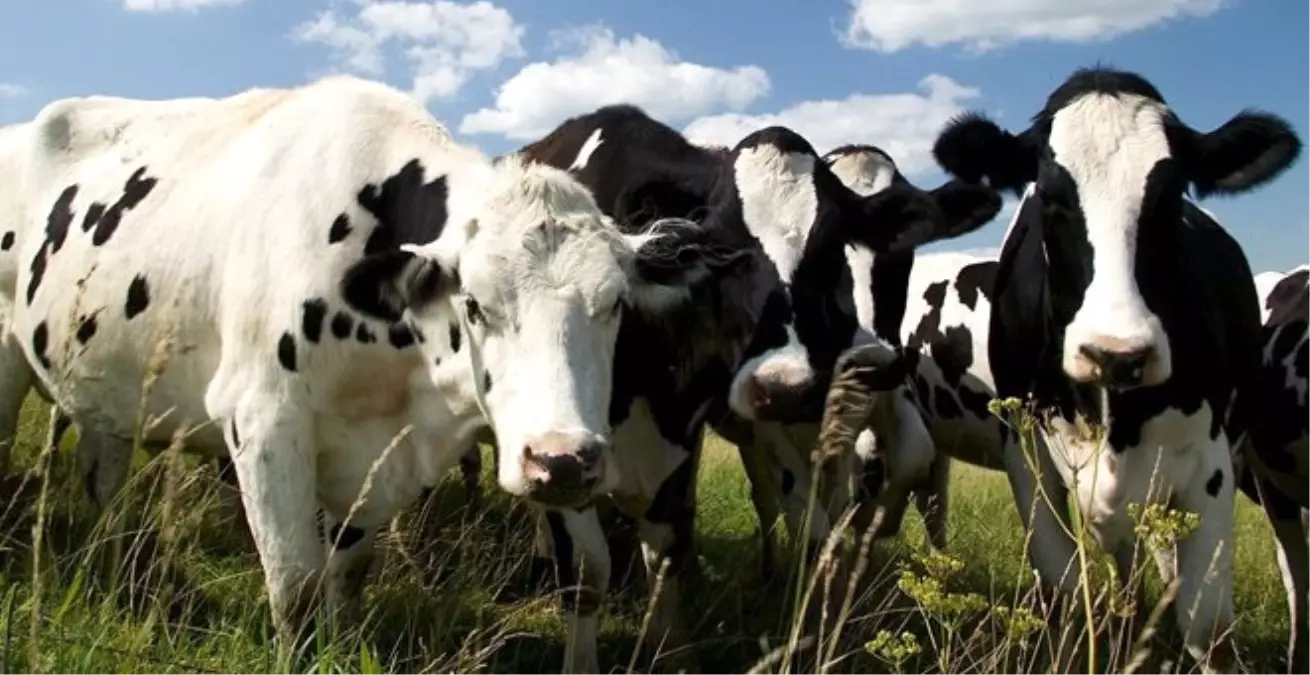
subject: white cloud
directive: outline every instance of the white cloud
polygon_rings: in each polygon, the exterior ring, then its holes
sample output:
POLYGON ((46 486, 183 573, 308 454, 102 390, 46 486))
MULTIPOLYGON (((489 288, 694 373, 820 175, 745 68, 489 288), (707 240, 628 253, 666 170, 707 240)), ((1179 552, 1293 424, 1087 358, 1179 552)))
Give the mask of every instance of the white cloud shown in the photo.
POLYGON ((407 63, 411 92, 423 102, 453 95, 477 72, 495 68, 507 59, 524 55, 521 41, 525 28, 515 21, 508 11, 485 0, 463 3, 440 0, 426 1, 350 0, 357 8, 353 16, 344 16, 334 8, 322 11, 313 19, 293 28, 292 39, 302 42, 323 44, 331 48, 335 62, 342 70, 379 77, 386 72, 387 47, 394 47, 407 63))
POLYGON ((1114 37, 1169 20, 1189 16, 1206 16, 1218 10, 1225 0, 967 0, 850 0, 853 9, 841 39, 848 46, 891 53, 917 43, 931 48, 958 42, 975 51, 985 51, 1009 43, 1028 40, 1087 42, 1114 37))
POLYGON ((775 113, 761 114, 722 114, 696 119, 684 129, 684 134, 695 143, 733 146, 748 134, 763 127, 775 125, 785 126, 802 135, 821 153, 845 144, 866 143, 878 146, 891 156, 903 173, 914 175, 933 170, 936 166, 931 156, 931 147, 944 124, 953 116, 963 111, 962 102, 980 96, 979 89, 963 86, 945 75, 929 74, 918 83, 923 93, 855 94, 839 100, 817 100, 800 102, 775 113))
POLYGON ((123 7, 129 11, 146 12, 190 11, 194 12, 205 8, 238 5, 246 0, 123 0, 123 7))
POLYGON ((511 139, 524 140, 539 138, 568 117, 611 103, 626 102, 640 106, 653 117, 669 124, 725 110, 741 110, 770 91, 770 81, 764 69, 752 65, 718 68, 685 61, 657 41, 639 34, 627 39, 617 39, 611 30, 597 25, 554 34, 555 49, 565 52, 552 62, 540 61, 526 65, 498 89, 494 107, 480 109, 462 118, 460 133, 497 133, 511 139))
POLYGON ((23 96, 28 93, 28 88, 20 84, 5 82, 0 82, 0 99, 15 98, 23 96))

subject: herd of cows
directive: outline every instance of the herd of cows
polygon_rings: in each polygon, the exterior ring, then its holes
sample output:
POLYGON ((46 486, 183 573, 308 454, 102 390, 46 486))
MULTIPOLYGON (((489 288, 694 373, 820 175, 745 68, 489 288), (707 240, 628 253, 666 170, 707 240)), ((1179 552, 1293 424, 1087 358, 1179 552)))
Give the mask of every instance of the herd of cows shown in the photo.
POLYGON ((33 120, 0 129, 0 289, 8 309, 0 365, 0 436, 11 439, 29 389, 54 403, 55 424, 79 429, 78 456, 90 498, 103 507, 126 482, 144 381, 149 380, 147 446, 156 451, 191 426, 187 450, 230 462, 263 568, 274 623, 285 635, 317 607, 358 602, 381 528, 457 465, 476 477, 478 437, 494 436, 497 484, 542 515, 537 550, 555 559, 569 626, 564 669, 594 673, 599 610, 609 582, 610 556, 596 504, 606 498, 636 521, 648 573, 668 565, 649 636, 668 645, 680 640, 677 578, 692 557, 698 456, 706 426, 739 446, 769 561, 776 517, 815 551, 850 505, 858 527, 892 535, 913 497, 935 546, 945 547, 948 468, 951 458, 1005 472, 1031 540, 1030 559, 1042 583, 1071 594, 1081 574, 1063 503, 1072 490, 1098 543, 1122 566, 1131 565, 1136 537, 1126 504, 1161 501, 1200 515, 1200 526, 1158 563, 1162 575, 1179 580, 1176 617, 1187 650, 1202 663, 1232 621, 1233 508, 1237 490, 1263 505, 1276 535, 1292 621, 1289 657, 1305 668, 1307 643, 1307 268, 1254 276, 1238 243, 1187 197, 1243 193, 1272 180, 1298 158, 1302 143, 1283 119, 1246 110, 1209 133, 1188 127, 1150 83, 1132 72, 1079 69, 1055 88, 1026 131, 1014 134, 975 112, 950 121, 932 151, 950 181, 930 190, 911 184, 879 148, 853 144, 819 155, 803 137, 781 126, 756 130, 731 148, 700 147, 632 105, 611 105, 565 121, 544 138, 497 159, 461 145, 413 98, 378 83, 336 76, 291 89, 254 89, 228 97, 150 101, 100 96, 52 101, 33 120), (919 246, 974 231, 997 216, 1004 190, 1021 196, 998 257, 915 253, 919 246), (988 410, 995 397, 1028 399, 1050 415, 1031 463, 1013 429, 988 410), (826 463, 856 479, 821 509, 805 508, 826 463), (836 448, 819 442, 830 426, 848 430, 836 448), (1088 424, 1107 424, 1104 439, 1087 434, 1088 424))

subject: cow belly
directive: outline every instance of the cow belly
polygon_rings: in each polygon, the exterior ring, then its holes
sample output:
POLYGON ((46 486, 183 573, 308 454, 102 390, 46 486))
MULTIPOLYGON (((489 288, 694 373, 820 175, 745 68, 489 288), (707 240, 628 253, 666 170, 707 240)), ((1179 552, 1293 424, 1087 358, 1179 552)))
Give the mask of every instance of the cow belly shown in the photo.
POLYGON ((134 327, 104 316, 97 321, 93 335, 87 327, 86 314, 54 311, 47 314, 48 319, 29 311, 20 311, 13 326, 15 334, 23 343, 29 362, 52 395, 79 424, 120 438, 133 438, 140 424, 146 425, 144 441, 168 443, 177 429, 205 425, 187 440, 187 449, 206 453, 225 452, 220 429, 213 428, 204 402, 205 389, 217 366, 218 352, 216 334, 197 325, 178 325, 167 329, 144 321, 134 327))

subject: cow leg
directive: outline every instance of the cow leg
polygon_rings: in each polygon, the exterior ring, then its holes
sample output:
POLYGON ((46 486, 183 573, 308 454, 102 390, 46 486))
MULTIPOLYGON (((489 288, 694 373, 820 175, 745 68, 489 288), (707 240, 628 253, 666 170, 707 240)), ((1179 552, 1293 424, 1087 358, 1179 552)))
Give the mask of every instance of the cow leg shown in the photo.
POLYGON ((307 415, 282 402, 277 395, 260 396, 246 395, 237 409, 235 419, 228 421, 225 431, 238 477, 246 515, 264 572, 274 626, 282 640, 296 642, 300 632, 313 624, 308 621, 315 607, 325 557, 316 516, 316 464, 310 442, 312 431, 307 415))
POLYGON ((661 484, 651 505, 638 523, 648 588, 651 593, 650 622, 644 637, 653 658, 676 649, 675 655, 664 659, 669 666, 688 672, 700 671, 692 655, 686 650, 687 640, 682 626, 681 599, 681 579, 694 561, 694 526, 697 455, 691 453, 661 484))
POLYGON ((755 424, 756 437, 763 442, 755 446, 767 454, 770 472, 775 466, 780 472, 780 483, 777 492, 782 497, 782 510, 792 547, 800 550, 807 561, 814 561, 831 531, 831 523, 822 495, 817 495, 811 509, 810 494, 815 477, 808 462, 809 451, 802 452, 778 423, 759 423, 755 424))
MULTIPOLYGON (((106 539, 110 544, 109 569, 116 569, 122 561, 122 549, 123 515, 108 514, 110 505, 121 491, 127 480, 132 457, 133 445, 131 441, 113 437, 87 429, 79 429, 76 454, 85 491, 92 504, 96 519, 103 519, 107 514, 109 518, 102 523, 106 539)), ((54 408, 51 423, 56 429, 56 439, 64 433, 72 421, 54 408)))
POLYGON ((326 561, 326 581, 325 586, 327 601, 333 615, 338 618, 353 622, 358 616, 364 587, 376 556, 375 541, 378 527, 360 527, 353 524, 342 525, 341 521, 324 512, 323 527, 326 561))
POLYGON ((1201 664, 1205 673, 1228 668, 1233 664, 1230 632, 1234 621, 1232 580, 1234 500, 1235 481, 1226 436, 1222 435, 1202 448, 1197 470, 1191 483, 1174 495, 1175 508, 1198 514, 1198 528, 1177 543, 1179 589, 1175 607, 1176 617, 1188 651, 1201 664))
POLYGON ((600 609, 609 584, 610 568, 610 556, 595 507, 581 511, 548 509, 545 515, 551 537, 551 548, 555 556, 562 609, 566 615, 567 627, 564 667, 566 673, 600 673, 597 649, 597 639, 600 609))
POLYGON ((250 535, 242 502, 239 482, 234 463, 229 456, 220 456, 215 458, 215 462, 220 483, 219 491, 220 497, 219 502, 223 515, 224 520, 230 522, 241 531, 244 538, 249 539, 250 535))
MULTIPOLYGON (((1046 442, 1039 433, 1035 438, 1035 447, 1026 452, 1007 428, 1007 439, 1002 457, 1020 518, 1028 538, 1028 556, 1041 584, 1055 593, 1053 610, 1075 595, 1081 574, 1075 542, 1069 534, 1072 530, 1067 504, 1068 492, 1051 460, 1046 442)), ((1056 640, 1055 667, 1062 669, 1069 667, 1080 632, 1074 627, 1065 627, 1056 640)), ((1048 620, 1059 621, 1058 614, 1053 614, 1048 620)))
POLYGON ((715 432, 736 446, 750 487, 750 497, 759 525, 759 534, 761 546, 761 575, 764 580, 772 579, 776 571, 777 549, 775 528, 780 514, 780 508, 777 498, 779 484, 773 477, 781 472, 780 468, 774 465, 766 449, 757 444, 752 423, 733 417, 715 427, 715 432))
POLYGON ((19 341, 10 334, 0 340, 0 479, 8 476, 11 456, 16 437, 22 405, 32 385, 34 375, 23 354, 19 341))
MULTIPOLYGON (((639 528, 648 587, 652 595, 650 602, 650 623, 643 637, 653 658, 670 651, 685 647, 687 640, 682 627, 680 577, 684 570, 691 550, 686 531, 692 526, 689 513, 684 524, 639 520, 639 528)), ((690 661, 680 655, 668 660, 685 665, 690 661)), ((698 669, 683 667, 690 673, 698 669)))
POLYGON ((777 558, 776 527, 780 511, 776 496, 779 487, 772 477, 777 467, 769 466, 768 459, 760 449, 752 445, 738 445, 739 453, 750 487, 750 498, 759 522, 759 534, 761 546, 761 575, 764 580, 772 579, 776 571, 777 558))
POLYGON ((877 499, 870 515, 861 525, 874 528, 876 538, 893 537, 899 533, 911 494, 920 483, 933 478, 937 453, 926 426, 913 403, 894 393, 878 397, 870 423, 871 428, 863 431, 857 439, 856 452, 864 461, 866 472, 877 460, 885 461, 886 483, 877 499), (883 430, 882 434, 875 434, 874 430, 883 430))
POLYGON ((929 475, 924 485, 916 490, 916 507, 923 518, 929 543, 935 550, 944 551, 947 545, 947 533, 946 529, 948 508, 948 500, 951 458, 943 453, 935 453, 929 471, 929 475))
POLYGON ((1291 627, 1287 655, 1289 668, 1287 672, 1305 672, 1310 650, 1307 634, 1307 603, 1310 597, 1310 552, 1304 518, 1305 511, 1297 501, 1289 497, 1266 480, 1256 477, 1256 483, 1262 505, 1273 529, 1277 546, 1277 558, 1286 593, 1291 627))
MULTIPOLYGON (((98 518, 102 516, 127 481, 133 447, 132 442, 92 431, 79 431, 77 456, 85 490, 95 509, 98 518)), ((72 421, 56 411, 52 413, 52 423, 58 428, 56 435, 62 435, 72 421)))
POLYGON ((482 467, 482 456, 480 448, 475 441, 471 448, 462 455, 458 462, 469 512, 475 512, 480 510, 482 494, 480 482, 482 467))

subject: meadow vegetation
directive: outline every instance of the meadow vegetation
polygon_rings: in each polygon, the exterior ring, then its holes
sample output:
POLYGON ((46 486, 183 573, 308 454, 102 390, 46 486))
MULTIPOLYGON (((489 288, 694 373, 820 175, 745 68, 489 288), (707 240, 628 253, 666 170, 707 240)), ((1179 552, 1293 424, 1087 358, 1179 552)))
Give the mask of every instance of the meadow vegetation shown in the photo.
MULTIPOLYGON (((380 542, 384 555, 368 589, 357 628, 318 631, 316 639, 292 655, 274 648, 258 562, 243 523, 233 523, 221 507, 213 465, 170 451, 152 459, 144 455, 120 499, 98 525, 79 477, 71 432, 59 452, 43 455, 48 408, 34 398, 25 409, 0 529, 0 671, 119 672, 423 671, 557 672, 563 656, 564 620, 530 558, 533 524, 526 510, 497 491, 486 458, 485 501, 471 510, 454 472, 427 503, 415 506, 380 542), (124 565, 107 569, 104 552, 116 543, 124 565), (103 524, 110 518, 123 518, 119 539, 103 524)), ((920 520, 910 511, 899 538, 876 543, 837 642, 829 651, 831 670, 850 672, 1013 672, 1050 670, 1051 623, 1032 600, 1033 576, 1024 557, 1024 540, 1005 476, 954 464, 947 555, 927 552, 920 520)), ((703 672, 776 672, 800 668, 781 651, 792 632, 797 584, 786 572, 764 582, 748 488, 735 448, 710 436, 698 484, 698 566, 684 587, 684 616, 703 672)), ((1163 590, 1151 565, 1144 564, 1146 638, 1138 621, 1125 641, 1118 620, 1133 615, 1131 599, 1105 592, 1110 561, 1093 548, 1088 553, 1095 591, 1087 595, 1095 624, 1095 663, 1084 653, 1059 668, 1068 672, 1169 672, 1195 668, 1182 654, 1170 612, 1158 617, 1163 590)), ((1279 671, 1288 633, 1287 611, 1270 531, 1261 511, 1239 495, 1237 506, 1236 574, 1237 636, 1244 672, 1279 671)), ((615 554, 617 589, 606 602, 600 643, 602 666, 618 671, 665 670, 671 656, 640 649, 647 596, 636 556, 615 554)), ((1187 516, 1150 510, 1139 515, 1161 545, 1188 527, 1187 516)))

